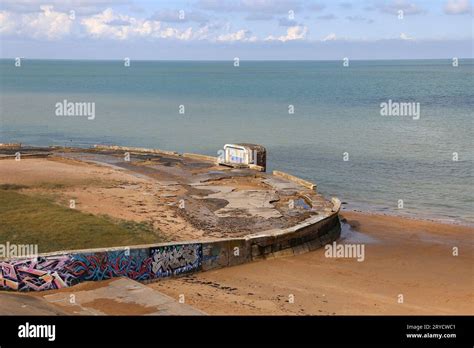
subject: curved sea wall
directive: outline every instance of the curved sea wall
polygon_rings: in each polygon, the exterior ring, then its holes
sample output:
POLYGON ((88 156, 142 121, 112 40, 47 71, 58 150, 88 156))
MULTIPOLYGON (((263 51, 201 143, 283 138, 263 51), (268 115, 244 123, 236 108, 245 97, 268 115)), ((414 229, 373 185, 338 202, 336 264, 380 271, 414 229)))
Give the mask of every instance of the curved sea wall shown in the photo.
POLYGON ((118 277, 126 277, 139 281, 151 281, 192 272, 203 271, 246 263, 254 260, 298 254, 317 249, 337 239, 340 235, 341 228, 338 216, 340 203, 337 199, 330 215, 325 217, 315 216, 294 227, 282 230, 273 230, 238 238, 201 242, 172 243, 75 251, 67 251, 43 254, 35 258, 12 260, 0 262, 0 289, 23 291, 41 291, 69 287, 84 281, 95 281, 118 277))
MULTIPOLYGON (((35 258, 0 260, 0 290, 33 291, 49 290, 69 287, 84 281, 96 281, 119 277, 127 277, 137 281, 147 282, 183 274, 242 264, 255 260, 298 254, 317 249, 326 244, 334 241, 340 236, 341 228, 338 215, 342 203, 336 198, 332 198, 332 210, 322 212, 291 228, 270 230, 237 238, 220 239, 212 241, 196 241, 123 247, 67 251, 63 251, 39 255, 35 258)), ((142 152, 149 149, 134 148, 106 147, 115 150, 136 150, 142 152)), ((157 150, 148 150, 156 153, 177 154, 173 152, 157 150)), ((289 176, 285 172, 281 176, 289 176)))
POLYGON ((95 281, 118 277, 126 277, 139 281, 151 281, 192 272, 203 271, 246 263, 255 260, 298 254, 314 250, 337 239, 341 231, 337 208, 327 217, 313 217, 296 226, 283 230, 274 230, 245 237, 203 242, 169 243, 140 246, 58 252, 40 255, 36 258, 12 260, 0 262, 0 289, 22 291, 36 291, 56 289, 72 286, 84 281, 95 281))

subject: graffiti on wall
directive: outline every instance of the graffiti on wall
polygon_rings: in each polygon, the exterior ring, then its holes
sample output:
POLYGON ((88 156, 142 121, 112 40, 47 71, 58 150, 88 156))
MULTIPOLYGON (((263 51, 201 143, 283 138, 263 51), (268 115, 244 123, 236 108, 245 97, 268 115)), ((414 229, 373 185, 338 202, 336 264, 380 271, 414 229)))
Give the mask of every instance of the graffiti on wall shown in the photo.
POLYGON ((6 262, 0 262, 0 289, 3 288, 22 291, 29 290, 41 291, 42 290, 57 289, 69 286, 73 280, 73 275, 69 272, 69 267, 71 260, 69 256, 55 256, 57 257, 40 258, 42 257, 31 259, 6 262))
POLYGON ((123 250, 102 252, 65 255, 22 260, 14 260, 6 262, 0 262, 0 289, 6 289, 22 291, 36 291, 56 289, 71 286, 83 281, 93 281, 109 279, 115 277, 127 277, 138 281, 142 281, 165 277, 195 271, 201 269, 202 255, 202 244, 187 244, 141 249, 123 250))
POLYGON ((122 250, 116 251, 81 254, 77 254, 73 256, 73 261, 71 265, 71 270, 75 276, 83 281, 95 281, 109 279, 115 277, 127 277, 139 281, 150 279, 150 268, 151 260, 148 249, 138 249, 134 250, 122 250))
POLYGON ((201 267, 202 255, 202 244, 187 244, 185 245, 159 247, 151 250, 152 264, 152 273, 157 277, 165 277, 193 271, 198 269, 201 267))

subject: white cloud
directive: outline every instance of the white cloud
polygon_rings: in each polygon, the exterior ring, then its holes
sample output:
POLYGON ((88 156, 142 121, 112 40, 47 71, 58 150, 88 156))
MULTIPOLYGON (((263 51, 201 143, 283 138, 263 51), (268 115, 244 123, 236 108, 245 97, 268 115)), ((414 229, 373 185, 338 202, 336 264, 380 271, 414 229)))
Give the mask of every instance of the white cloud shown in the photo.
POLYGON ((82 18, 81 23, 88 34, 95 38, 126 40, 136 38, 174 39, 187 41, 195 38, 199 39, 206 34, 206 30, 198 30, 195 34, 192 27, 185 29, 179 29, 171 27, 164 27, 160 21, 140 19, 126 15, 115 13, 112 9, 108 8, 101 13, 90 17, 82 18))
MULTIPOLYGON (((165 39, 186 41, 195 40, 203 40, 216 41, 216 33, 220 31, 226 32, 230 29, 219 23, 207 23, 194 28, 190 26, 186 28, 175 28, 157 20, 140 18, 131 15, 119 13, 110 8, 105 9, 101 12, 94 15, 70 18, 68 13, 56 11, 52 6, 41 6, 40 12, 20 12, 0 11, 0 35, 5 36, 14 36, 26 38, 57 40, 66 38, 87 37, 98 39, 124 40, 142 39, 165 39)), ((242 30, 238 32, 221 35, 219 41, 234 41, 253 42, 258 40, 255 36, 251 36, 249 30, 242 30)))
POLYGON ((73 23, 68 14, 55 11, 53 7, 44 5, 40 7, 41 12, 35 13, 20 14, 4 11, 1 12, 0 21, 0 33, 7 35, 14 35, 25 36, 39 39, 58 40, 70 34, 73 23))
POLYGON ((403 40, 414 40, 414 38, 405 33, 402 32, 400 35, 400 39, 403 40))
POLYGON ((81 23, 89 35, 95 38, 103 38, 124 40, 134 36, 147 36, 159 31, 161 28, 161 23, 156 21, 136 20, 138 19, 126 15, 116 14, 110 7, 97 15, 81 19, 81 23), (127 25, 118 25, 119 22, 128 23, 127 25))
POLYGON ((12 14, 6 11, 1 11, 0 14, 0 34, 11 34, 15 33, 17 26, 17 24, 13 18, 12 14))
POLYGON ((295 26, 287 28, 287 31, 286 35, 280 36, 279 37, 269 36, 264 40, 268 41, 279 41, 284 42, 297 40, 301 40, 305 39, 308 32, 308 30, 306 26, 295 26))
POLYGON ((332 41, 337 40, 337 37, 335 33, 332 33, 328 34, 324 39, 323 37, 322 41, 332 41))
POLYGON ((444 12, 447 14, 452 15, 467 14, 471 12, 472 10, 469 0, 448 0, 446 4, 445 3, 444 12))
POLYGON ((16 13, 5 11, 0 11, 0 34, 39 39, 57 40, 82 35, 98 39, 127 40, 137 38, 170 39, 187 41, 195 39, 199 40, 208 39, 210 25, 206 25, 195 30, 191 27, 182 29, 165 26, 159 21, 136 18, 132 16, 116 13, 109 7, 100 13, 86 17, 71 19, 69 13, 57 12, 53 6, 41 6, 41 12, 21 13, 16 13))
POLYGON ((256 36, 252 36, 250 31, 242 29, 236 32, 225 34, 220 35, 217 37, 217 41, 222 42, 254 42, 258 41, 256 36))

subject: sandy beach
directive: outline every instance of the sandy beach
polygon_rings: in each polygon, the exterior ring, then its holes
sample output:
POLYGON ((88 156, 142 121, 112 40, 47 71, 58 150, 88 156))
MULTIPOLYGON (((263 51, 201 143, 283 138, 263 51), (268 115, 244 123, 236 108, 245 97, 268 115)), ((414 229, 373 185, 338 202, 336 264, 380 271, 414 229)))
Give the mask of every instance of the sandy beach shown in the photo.
POLYGON ((135 176, 130 173, 113 168, 64 158, 44 159, 28 159, 17 162, 6 160, 0 161, 1 183, 9 185, 24 185, 19 192, 32 197, 44 197, 64 207, 68 207, 71 198, 75 200, 77 210, 96 215, 106 215, 112 218, 137 222, 151 222, 156 230, 165 231, 163 235, 166 240, 190 239, 203 236, 203 232, 187 223, 168 204, 176 201, 176 197, 183 192, 177 188, 168 186, 157 187, 150 178, 135 176), (156 204, 156 197, 160 197, 160 204, 156 204))
MULTIPOLYGON (((343 215, 343 233, 338 243, 365 243, 365 259, 362 263, 354 259, 331 259, 324 256, 325 250, 321 249, 301 255, 254 262, 248 264, 190 275, 179 278, 161 280, 144 286, 177 300, 184 298, 186 305, 210 315, 429 315, 472 315, 474 311, 473 245, 472 240, 474 228, 397 217, 346 211, 343 215), (452 256, 452 246, 459 246, 459 256, 452 256), (403 295, 403 303, 398 303, 399 294, 403 295)), ((89 314, 103 312, 116 315, 144 315, 143 306, 123 305, 120 311, 112 308, 104 309, 102 304, 85 301, 91 296, 102 296, 99 290, 109 285, 110 281, 88 282, 71 288, 6 297, 0 297, 9 306, 11 313, 26 310, 14 306, 25 297, 41 302, 29 304, 30 314, 42 314, 45 307, 49 313, 89 314), (69 305, 65 299, 72 293, 85 300, 81 307, 69 305)), ((150 307, 150 312, 157 309, 150 307)))
POLYGON ((362 263, 354 259, 335 259, 325 258, 323 249, 301 255, 256 262, 240 266, 202 273, 179 279, 171 279, 151 284, 150 286, 176 298, 181 294, 185 295, 187 303, 210 314, 243 315, 368 315, 377 314, 393 315, 402 314, 413 315, 474 314, 473 228, 469 227, 389 216, 351 212, 346 212, 341 215, 352 228, 352 232, 345 226, 340 243, 365 243, 365 259, 362 263), (453 246, 459 247, 459 256, 453 256, 453 246), (403 303, 398 303, 399 294, 403 294, 403 303), (290 303, 290 295, 294 295, 294 303, 290 303))
MULTIPOLYGON (((364 258, 361 262, 354 258, 326 258, 324 248, 300 255, 252 262, 244 265, 209 271, 151 283, 146 285, 175 299, 184 294, 185 303, 207 314, 246 315, 272 315, 439 314, 474 314, 473 227, 386 215, 344 211, 340 215, 344 230, 337 244, 364 245, 364 258)), ((37 199, 48 198, 50 205, 67 207, 69 197, 78 201, 77 210, 98 217, 104 216, 138 222, 153 221, 154 227, 170 241, 222 236, 189 223, 189 218, 179 215, 175 206, 167 204, 176 200, 181 194, 196 195, 199 190, 189 185, 178 185, 159 176, 159 172, 144 172, 154 163, 138 162, 133 166, 146 174, 76 160, 72 158, 37 158, 16 162, 9 160, 0 161, 0 171, 5 194, 15 191, 15 195, 37 199)), ((251 181, 220 179, 218 188, 228 193, 227 185, 232 185, 233 191, 239 193, 256 189, 255 182, 264 190, 267 186, 258 181, 251 181)), ((192 176, 202 175, 203 169, 197 168, 192 176)), ((265 214, 275 212, 263 206, 265 214)), ((214 200, 215 209, 219 209, 219 200, 214 200)), ((138 314, 130 307, 127 314, 138 314)), ((164 168, 171 173, 169 168, 161 165, 155 167, 164 168)))

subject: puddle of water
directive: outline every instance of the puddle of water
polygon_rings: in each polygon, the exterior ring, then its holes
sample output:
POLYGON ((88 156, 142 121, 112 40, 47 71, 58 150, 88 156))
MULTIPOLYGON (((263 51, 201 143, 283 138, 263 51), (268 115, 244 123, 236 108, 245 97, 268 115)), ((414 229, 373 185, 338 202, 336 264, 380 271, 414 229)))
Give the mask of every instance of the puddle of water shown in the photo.
POLYGON ((311 210, 312 208, 304 199, 300 198, 294 201, 294 203, 295 207, 300 208, 307 210, 311 210))

